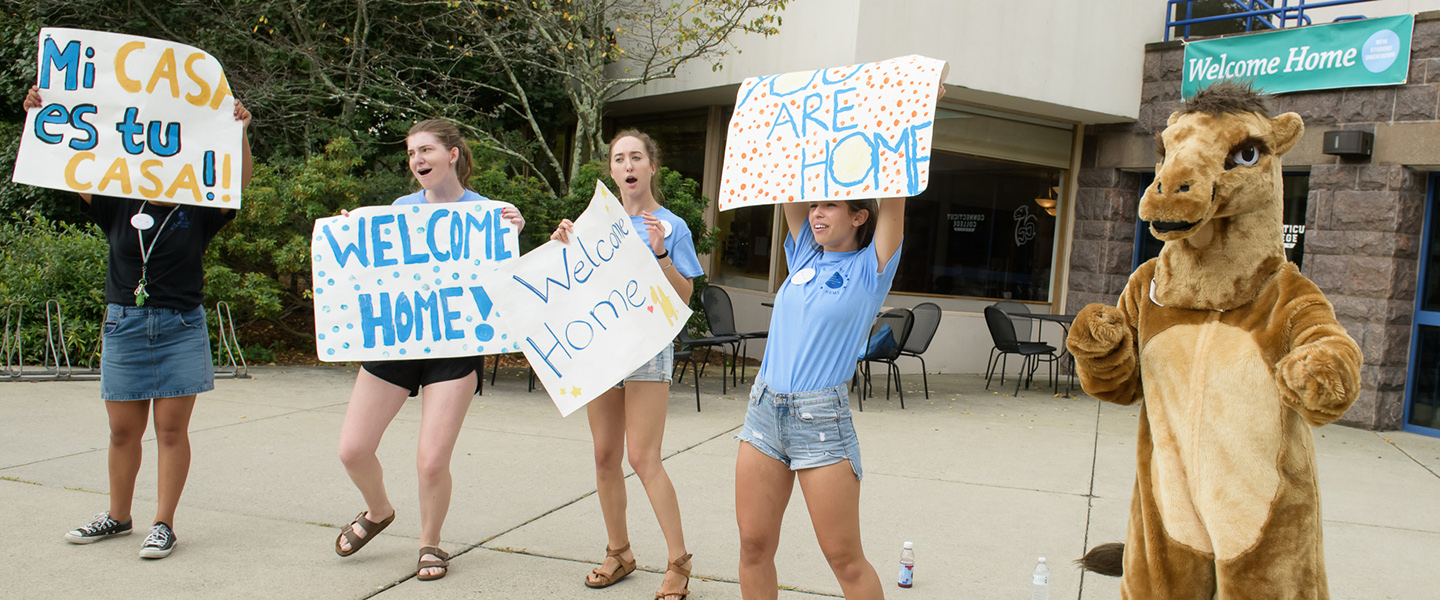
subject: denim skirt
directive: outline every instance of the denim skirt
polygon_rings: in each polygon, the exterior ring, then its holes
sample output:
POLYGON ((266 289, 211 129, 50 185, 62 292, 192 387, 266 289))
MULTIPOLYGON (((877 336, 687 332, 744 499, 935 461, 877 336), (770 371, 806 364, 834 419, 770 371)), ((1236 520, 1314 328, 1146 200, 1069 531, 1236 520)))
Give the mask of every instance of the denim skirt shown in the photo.
POLYGON ((166 308, 122 306, 113 303, 108 305, 104 326, 101 366, 101 398, 107 401, 126 401, 183 396, 209 391, 214 388, 214 372, 204 310, 201 306, 184 312, 166 308))

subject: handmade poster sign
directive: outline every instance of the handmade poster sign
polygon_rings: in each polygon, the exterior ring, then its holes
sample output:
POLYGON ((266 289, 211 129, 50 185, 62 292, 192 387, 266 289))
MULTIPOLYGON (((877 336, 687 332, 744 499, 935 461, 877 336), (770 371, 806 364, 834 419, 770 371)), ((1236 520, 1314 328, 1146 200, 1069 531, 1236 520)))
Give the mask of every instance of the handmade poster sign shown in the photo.
POLYGON ((17 183, 94 194, 229 208, 240 208, 242 123, 233 119, 234 101, 219 60, 191 46, 148 38, 76 29, 42 28, 38 46, 38 86, 43 106, 28 111, 12 178, 17 183))
POLYGON ((498 307, 507 315, 507 325, 561 413, 568 416, 653 358, 674 339, 691 315, 686 299, 678 297, 660 269, 652 252, 616 198, 599 182, 590 205, 575 222, 568 245, 554 240, 529 252, 524 257, 501 265, 492 295, 498 307))
POLYGON ((312 239, 312 268, 317 352, 322 361, 398 360, 466 356, 519 351, 492 298, 495 267, 519 255, 518 231, 499 215, 508 202, 484 201, 478 202, 366 207, 344 216, 316 219, 312 239))
POLYGON ((874 63, 746 79, 740 87, 729 127, 719 199, 719 210, 766 204, 915 196, 927 187, 937 88, 949 66, 944 61, 913 55, 874 63))

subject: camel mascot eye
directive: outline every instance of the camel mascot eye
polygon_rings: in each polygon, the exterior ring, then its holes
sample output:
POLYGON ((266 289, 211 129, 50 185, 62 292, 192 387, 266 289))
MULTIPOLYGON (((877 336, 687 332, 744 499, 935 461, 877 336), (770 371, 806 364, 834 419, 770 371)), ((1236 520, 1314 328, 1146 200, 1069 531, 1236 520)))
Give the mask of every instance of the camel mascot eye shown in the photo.
POLYGON ((1236 151, 1230 156, 1230 160, 1233 166, 1251 166, 1257 163, 1260 157, 1260 152, 1258 148, 1254 146, 1247 146, 1236 151))

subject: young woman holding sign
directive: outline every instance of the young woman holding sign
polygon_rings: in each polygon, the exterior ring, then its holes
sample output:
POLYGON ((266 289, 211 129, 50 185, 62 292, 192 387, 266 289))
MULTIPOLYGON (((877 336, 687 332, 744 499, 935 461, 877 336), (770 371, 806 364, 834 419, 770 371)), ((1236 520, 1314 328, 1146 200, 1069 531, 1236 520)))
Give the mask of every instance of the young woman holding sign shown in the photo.
MULTIPOLYGON (((465 416, 477 387, 482 356, 466 357, 364 362, 357 378, 340 433, 339 456, 354 484, 360 490, 367 506, 342 532, 335 542, 335 553, 346 557, 358 551, 396 518, 384 485, 383 470, 376 453, 382 436, 407 399, 423 391, 417 458, 420 494, 421 547, 417 569, 418 580, 435 580, 447 575, 449 554, 439 548, 441 528, 448 511, 452 488, 450 461, 465 416)), ((409 167, 422 190, 395 200, 392 205, 482 201, 487 199, 467 187, 472 167, 471 150, 454 123, 433 118, 413 125, 407 136, 409 167)), ((526 223, 517 208, 506 206, 500 214, 521 230, 526 223)))
MULTIPOLYGON (((173 530, 175 512, 188 475, 190 456, 188 426, 197 395, 215 387, 202 293, 204 272, 202 261, 209 242, 235 215, 234 210, 127 198, 96 197, 81 193, 82 209, 101 229, 109 244, 105 293, 107 308, 103 329, 104 351, 101 358, 101 396, 105 403, 111 433, 108 453, 110 508, 84 526, 66 533, 66 540, 81 545, 131 533, 134 488, 142 460, 142 440, 153 413, 158 451, 158 498, 156 516, 138 555, 145 558, 164 558, 172 552, 178 540, 173 530)), ((248 136, 244 133, 251 121, 250 112, 237 100, 232 114, 243 123, 241 189, 249 183, 252 164, 248 136)), ((31 87, 23 104, 26 111, 42 106, 38 88, 31 87)))
MULTIPOLYGON (((826 201, 783 205, 789 233, 783 244, 791 274, 776 295, 765 353, 750 398, 736 463, 736 511, 741 543, 739 578, 744 599, 776 599, 778 587, 775 559, 784 512, 798 478, 819 544, 847 599, 883 599, 880 579, 862 551, 858 499, 862 474, 858 439, 852 424, 847 385, 868 331, 891 287, 899 259, 904 230, 905 197, 884 200, 826 201)), ((945 94, 941 84, 936 100, 945 94)))
MULTIPOLYGON (((667 543, 669 563, 657 600, 672 600, 687 597, 691 556, 686 550, 676 492, 662 462, 660 451, 674 362, 673 347, 669 346, 618 384, 586 405, 593 438, 598 495, 607 533, 606 558, 586 577, 585 585, 592 588, 609 587, 635 570, 637 564, 630 548, 626 518, 627 501, 622 461, 628 450, 629 462, 643 485, 667 543)), ((658 145, 648 135, 632 129, 619 132, 610 144, 610 176, 620 190, 620 198, 633 223, 635 233, 646 241, 678 297, 689 300, 693 291, 693 278, 703 274, 687 224, 660 204, 662 197, 656 177, 660 164, 658 145)), ((568 243, 573 222, 563 219, 551 239, 568 243)))

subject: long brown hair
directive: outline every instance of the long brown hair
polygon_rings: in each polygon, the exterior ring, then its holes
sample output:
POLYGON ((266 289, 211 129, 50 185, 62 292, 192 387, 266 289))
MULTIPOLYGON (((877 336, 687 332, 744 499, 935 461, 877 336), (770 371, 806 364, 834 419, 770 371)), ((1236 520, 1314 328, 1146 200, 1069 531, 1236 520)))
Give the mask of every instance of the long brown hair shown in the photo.
POLYGON ((857 229, 856 234, 859 245, 862 249, 870 245, 873 240, 877 227, 878 201, 873 199, 845 201, 851 215, 863 210, 867 212, 867 218, 857 229))
POLYGON ((464 189, 470 190, 469 181, 473 166, 473 160, 470 147, 454 123, 444 119, 430 119, 414 124, 407 134, 407 138, 422 133, 432 133, 446 149, 459 148, 459 155, 455 165, 455 172, 460 183, 464 189))
POLYGON ((657 203, 663 204, 664 200, 659 181, 661 162, 660 151, 654 139, 639 130, 631 128, 620 131, 613 136, 609 144, 612 154, 607 158, 607 162, 613 161, 613 147, 616 142, 625 137, 633 137, 642 142, 647 156, 655 171, 651 178, 650 185, 650 190, 657 203))

